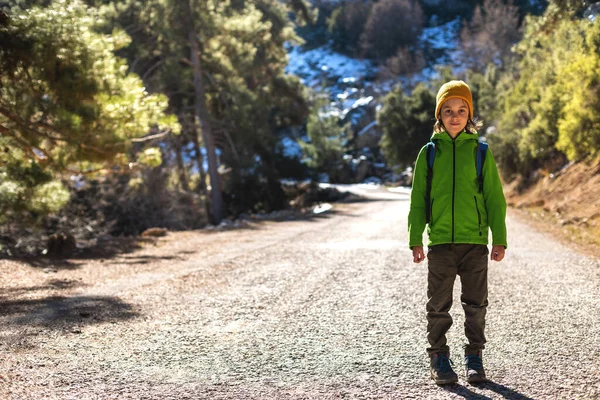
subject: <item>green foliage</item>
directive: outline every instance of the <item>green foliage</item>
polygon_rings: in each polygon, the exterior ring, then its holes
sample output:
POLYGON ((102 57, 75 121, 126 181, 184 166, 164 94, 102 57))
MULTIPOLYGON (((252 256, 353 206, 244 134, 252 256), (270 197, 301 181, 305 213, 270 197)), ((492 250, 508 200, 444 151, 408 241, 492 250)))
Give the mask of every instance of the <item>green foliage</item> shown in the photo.
POLYGON ((331 36, 333 43, 333 47, 337 50, 349 54, 358 55, 360 50, 360 40, 369 16, 372 5, 371 3, 359 1, 360 2, 353 2, 343 3, 335 9, 327 20, 328 30, 331 36))
POLYGON ((600 54, 598 43, 600 39, 600 22, 574 19, 568 16, 556 19, 556 9, 551 7, 543 17, 529 19, 525 36, 518 47, 521 58, 515 83, 508 91, 496 140, 501 143, 513 142, 511 151, 504 152, 499 157, 501 166, 506 161, 515 170, 507 172, 528 175, 534 170, 552 162, 562 151, 571 160, 597 154, 600 142, 600 119, 597 112, 599 108, 600 54), (517 152, 516 162, 508 159, 517 152), (547 23, 552 18, 552 24, 547 23))
POLYGON ((339 118, 326 113, 322 103, 318 102, 311 112, 306 126, 309 142, 299 141, 298 142, 302 149, 305 163, 317 173, 325 173, 329 175, 332 181, 336 181, 337 170, 341 169, 344 152, 344 148, 343 144, 346 135, 345 128, 340 125, 339 118))
POLYGON ((66 168, 79 161, 107 162, 126 151, 128 139, 144 136, 154 124, 161 128, 178 129, 173 120, 163 114, 167 101, 163 96, 148 95, 138 77, 127 73, 127 67, 124 61, 115 57, 114 52, 130 42, 123 31, 115 31, 110 35, 100 35, 93 30, 98 14, 78 1, 57 0, 47 8, 33 8, 23 11, 16 7, 2 28, 0 33, 7 41, 0 53, 0 83, 0 124, 4 134, 11 137, 11 144, 18 147, 31 157, 41 157, 55 168, 66 168))
POLYGON ((68 201, 70 197, 70 193, 60 181, 52 181, 40 186, 35 187, 31 199, 31 210, 42 215, 46 215, 53 212, 56 212, 62 208, 68 201))
POLYGON ((481 133, 492 147, 500 171, 506 179, 511 179, 517 172, 526 170, 526 163, 521 159, 522 155, 519 150, 519 136, 522 130, 515 128, 507 129, 505 123, 518 123, 520 120, 518 116, 520 112, 518 106, 509 110, 504 109, 509 93, 515 85, 515 71, 509 68, 502 71, 493 64, 489 64, 483 74, 471 71, 467 72, 467 81, 472 89, 476 111, 476 116, 482 119, 485 124, 481 133), (510 119, 506 117, 507 112, 515 112, 510 119), (498 129, 501 119, 503 128, 498 129))
POLYGON ((138 163, 142 164, 149 167, 159 167, 162 163, 162 154, 159 148, 154 147, 152 148, 148 148, 137 154, 137 159, 138 163))
POLYGON ((94 31, 100 16, 95 9, 89 8, 77 0, 56 0, 46 8, 33 7, 26 10, 17 6, 0 19, 0 39, 4 45, 0 48, 0 131, 3 136, 3 144, 12 157, 0 165, 0 173, 4 173, 3 189, 15 184, 20 188, 13 190, 0 190, 0 202, 15 210, 19 208, 9 200, 17 193, 22 208, 38 214, 54 212, 69 200, 57 174, 65 171, 82 172, 116 163, 127 164, 131 140, 147 134, 151 129, 179 131, 177 121, 164 113, 167 106, 166 97, 159 95, 148 95, 139 77, 127 73, 128 68, 125 62, 113 54, 130 42, 124 31, 114 30, 108 36, 94 31))
POLYGON ((590 2, 578 0, 549 0, 550 8, 554 8, 560 12, 560 13, 569 15, 573 15, 582 11, 590 2))
POLYGON ((21 150, 4 147, 8 140, 0 137, 0 145, 5 148, 3 156, 3 162, 0 166, 0 223, 4 223, 14 219, 31 220, 49 213, 57 211, 69 201, 69 193, 60 181, 53 180, 53 175, 35 160, 26 158, 21 150))
POLYGON ((209 102, 213 116, 220 121, 228 121, 229 127, 224 127, 232 137, 233 147, 223 146, 225 164, 234 165, 245 162, 237 158, 246 156, 248 161, 252 162, 258 151, 272 153, 275 143, 275 134, 278 130, 294 124, 298 125, 302 123, 307 111, 304 88, 294 76, 284 76, 284 69, 287 63, 287 55, 283 44, 288 41, 293 42, 299 40, 289 24, 274 23, 273 21, 286 21, 285 9, 273 2, 268 3, 271 7, 260 10, 249 2, 239 15, 231 16, 218 14, 214 16, 215 25, 225 27, 207 38, 205 57, 207 68, 211 71, 214 82, 209 86, 212 90, 209 102))
POLYGON ((430 138, 433 130, 435 103, 435 94, 425 84, 421 83, 415 87, 410 96, 405 95, 400 85, 396 86, 393 91, 388 94, 384 100, 384 106, 378 116, 378 122, 383 132, 382 138, 380 143, 384 156, 388 163, 406 166, 413 163, 419 150, 430 138))
MULTIPOLYGON (((574 43, 570 48, 570 60, 558 73, 557 85, 563 87, 569 98, 564 107, 558 124, 559 136, 557 144, 557 148, 565 153, 569 159, 579 159, 587 155, 596 156, 600 150, 600 27, 600 21, 596 20, 594 24, 584 20, 579 25, 579 31, 583 38, 581 42, 574 43)), ((573 34, 573 30, 569 30, 569 34, 573 34)))
POLYGON ((499 105, 503 104, 503 91, 498 89, 498 84, 501 74, 497 66, 492 63, 487 66, 484 73, 480 73, 469 70, 466 75, 466 82, 468 82, 473 95, 475 110, 475 116, 492 124, 499 119, 501 114, 499 105))

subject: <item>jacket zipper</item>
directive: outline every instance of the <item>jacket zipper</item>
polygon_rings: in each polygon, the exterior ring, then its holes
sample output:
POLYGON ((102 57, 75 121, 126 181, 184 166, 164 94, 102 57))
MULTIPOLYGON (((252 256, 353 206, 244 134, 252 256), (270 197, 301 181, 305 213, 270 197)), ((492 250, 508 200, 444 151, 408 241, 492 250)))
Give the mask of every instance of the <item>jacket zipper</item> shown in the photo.
POLYGON ((452 139, 453 149, 453 173, 452 196, 452 238, 451 242, 454 243, 455 239, 455 191, 456 175, 455 177, 456 171, 456 144, 455 139, 452 139))
POLYGON ((481 221, 481 215, 478 206, 478 204, 476 196, 474 196, 475 204, 477 212, 478 217, 479 235, 480 236, 482 236, 481 221))
POLYGON ((433 207, 434 199, 432 199, 430 207, 430 227, 434 226, 433 225, 433 207))

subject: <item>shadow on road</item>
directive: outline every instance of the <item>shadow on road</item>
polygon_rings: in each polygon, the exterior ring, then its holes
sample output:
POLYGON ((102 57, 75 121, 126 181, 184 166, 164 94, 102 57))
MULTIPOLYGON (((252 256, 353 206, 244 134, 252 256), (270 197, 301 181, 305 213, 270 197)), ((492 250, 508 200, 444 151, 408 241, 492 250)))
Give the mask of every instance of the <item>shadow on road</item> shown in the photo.
MULTIPOLYGON (((492 391, 506 399, 515 400, 533 400, 533 399, 501 384, 491 381, 490 381, 476 385, 475 387, 492 391)), ((498 398, 498 396, 491 397, 474 392, 467 387, 462 385, 456 384, 457 385, 441 386, 444 390, 451 392, 469 400, 489 400, 494 398, 498 398)))
POLYGON ((68 329, 75 326, 88 325, 114 321, 131 319, 140 316, 138 312, 134 311, 130 305, 115 297, 99 296, 76 296, 70 297, 52 296, 39 299, 0 300, 0 318, 3 326, 19 325, 24 326, 41 326, 52 329, 68 329))
POLYGON ((464 386, 459 384, 454 384, 456 385, 440 386, 445 390, 451 392, 460 396, 466 399, 473 400, 492 400, 492 397, 490 397, 476 393, 464 386))
MULTIPOLYGON (((2 295, 9 295, 16 296, 21 295, 25 293, 32 293, 37 291, 54 290, 63 290, 72 289, 84 286, 86 286, 77 280, 65 279, 51 279, 43 285, 31 286, 16 287, 2 288, 2 295)), ((0 295, 0 308, 3 303, 2 298, 0 295)), ((2 315, 4 310, 0 310, 0 316, 2 315)))
POLYGON ((146 245, 154 245, 158 242, 159 238, 137 236, 139 237, 113 237, 99 241, 90 247, 86 247, 77 251, 66 259, 43 256, 34 256, 15 258, 9 260, 23 263, 35 268, 46 269, 50 272, 55 272, 59 270, 74 270, 80 268, 81 265, 91 260, 109 260, 119 256, 125 256, 126 258, 123 262, 127 264, 144 264, 155 261, 177 259, 177 256, 140 256, 126 257, 130 254, 134 254, 138 250, 142 249, 146 245))
POLYGON ((490 390, 502 396, 506 399, 517 400, 533 400, 533 399, 501 384, 492 381, 488 381, 480 385, 479 387, 490 390))

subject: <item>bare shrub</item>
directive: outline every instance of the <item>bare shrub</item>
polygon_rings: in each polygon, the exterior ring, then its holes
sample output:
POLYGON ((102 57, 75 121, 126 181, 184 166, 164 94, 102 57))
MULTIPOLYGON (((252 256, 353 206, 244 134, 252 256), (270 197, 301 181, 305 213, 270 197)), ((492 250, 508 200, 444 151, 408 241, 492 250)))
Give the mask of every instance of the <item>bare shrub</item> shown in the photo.
POLYGON ((65 258, 71 256, 76 249, 76 242, 75 238, 72 234, 65 232, 58 232, 49 236, 47 243, 47 254, 52 257, 59 258, 65 258))
POLYGON ((511 3, 506 4, 503 0, 485 0, 482 7, 477 5, 471 22, 465 24, 461 32, 461 46, 464 56, 462 61, 466 67, 483 73, 488 64, 493 63, 503 67, 511 53, 511 48, 521 37, 518 8, 511 3))
POLYGON ((364 55, 368 57, 383 60, 395 55, 399 48, 415 45, 423 27, 423 13, 421 7, 418 2, 410 0, 381 0, 374 5, 367 21, 361 40, 361 47, 364 55))
POLYGON ((207 223, 203 199, 199 195, 188 192, 184 192, 168 185, 170 170, 159 168, 145 170, 140 176, 134 177, 123 175, 104 182, 102 186, 102 198, 101 207, 104 218, 112 225, 111 234, 116 235, 137 235, 150 228, 160 227, 172 230, 181 230, 198 228, 203 226, 207 223))
POLYGON ((387 59, 385 63, 380 70, 380 75, 384 78, 393 78, 399 75, 408 75, 422 70, 426 64, 422 51, 413 52, 407 47, 403 47, 397 50, 395 55, 387 59))

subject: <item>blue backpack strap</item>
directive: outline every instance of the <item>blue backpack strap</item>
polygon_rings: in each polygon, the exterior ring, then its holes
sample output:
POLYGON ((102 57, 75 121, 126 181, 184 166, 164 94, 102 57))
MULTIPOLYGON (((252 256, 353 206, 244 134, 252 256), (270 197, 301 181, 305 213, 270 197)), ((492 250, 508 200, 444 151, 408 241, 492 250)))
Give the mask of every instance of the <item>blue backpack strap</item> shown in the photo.
POLYGON ((478 142, 478 145, 476 159, 476 168, 479 185, 479 191, 483 193, 483 171, 482 173, 484 163, 488 148, 488 144, 483 142, 478 142))
POLYGON ((433 168, 434 161, 435 157, 435 142, 431 141, 432 142, 427 143, 427 156, 428 168, 432 170, 433 168))
POLYGON ((436 149, 435 148, 435 142, 432 141, 426 144, 427 150, 426 148, 427 167, 428 165, 427 174, 427 181, 425 197, 425 209, 426 223, 430 223, 431 211, 430 209, 431 205, 431 190, 433 174, 433 168, 435 156, 436 149))

